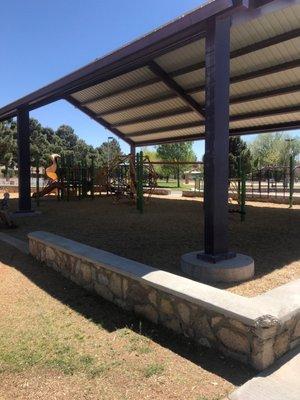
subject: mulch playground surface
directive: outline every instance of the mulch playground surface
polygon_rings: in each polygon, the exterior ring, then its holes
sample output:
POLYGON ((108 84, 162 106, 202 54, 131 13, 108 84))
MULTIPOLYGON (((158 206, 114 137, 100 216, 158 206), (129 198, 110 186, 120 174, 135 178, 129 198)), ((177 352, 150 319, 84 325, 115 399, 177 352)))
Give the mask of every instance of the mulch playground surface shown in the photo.
MULTIPOLYGON (((43 230, 58 234, 83 243, 180 275, 180 258, 182 254, 203 248, 203 206, 200 200, 171 197, 153 197, 145 206, 144 214, 139 214, 134 206, 123 200, 116 205, 111 197, 104 196, 99 198, 58 202, 55 198, 42 199, 39 208, 43 213, 35 217, 25 217, 18 219, 18 229, 6 232, 24 240, 28 232, 43 230)), ((238 214, 230 214, 230 245, 232 250, 250 255, 254 258, 256 270, 255 277, 251 281, 239 284, 217 286, 245 296, 254 296, 300 277, 300 205, 289 210, 287 205, 248 202, 246 220, 242 224, 238 214)), ((16 207, 16 198, 10 201, 12 209, 16 207)))

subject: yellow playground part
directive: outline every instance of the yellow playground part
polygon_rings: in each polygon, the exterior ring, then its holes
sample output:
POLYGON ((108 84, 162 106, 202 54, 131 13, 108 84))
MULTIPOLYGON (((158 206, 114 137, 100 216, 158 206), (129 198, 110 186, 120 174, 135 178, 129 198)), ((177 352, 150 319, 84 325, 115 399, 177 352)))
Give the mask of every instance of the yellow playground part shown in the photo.
POLYGON ((61 157, 57 154, 52 154, 51 157, 52 161, 52 165, 48 167, 47 167, 45 171, 47 176, 52 182, 57 181, 58 181, 58 177, 56 173, 57 169, 57 159, 61 157))

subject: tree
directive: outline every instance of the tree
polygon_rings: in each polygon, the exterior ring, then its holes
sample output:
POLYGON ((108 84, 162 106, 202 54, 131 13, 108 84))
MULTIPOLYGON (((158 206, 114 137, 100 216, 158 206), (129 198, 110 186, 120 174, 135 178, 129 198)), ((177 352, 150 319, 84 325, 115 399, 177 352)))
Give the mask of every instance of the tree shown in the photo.
MULTIPOLYGON (((148 157, 151 162, 162 161, 159 158, 157 153, 156 150, 151 150, 146 147, 144 147, 143 150, 143 155, 147 157, 148 157)), ((161 177, 165 175, 161 165, 156 165, 158 164, 154 165, 155 172, 157 173, 159 177, 161 177)))
MULTIPOLYGON (((181 143, 167 144, 159 145, 157 148, 157 154, 159 158, 163 161, 173 161, 177 162, 184 161, 189 161, 193 162, 196 161, 196 156, 193 150, 193 142, 179 142, 181 143)), ((186 167, 178 165, 173 166, 163 166, 162 169, 165 173, 172 172, 177 176, 177 186, 180 187, 180 174, 184 171, 186 167)))
MULTIPOLYGON (((70 156, 73 163, 77 164, 82 163, 90 165, 92 155, 95 159, 95 166, 100 166, 106 164, 110 153, 110 161, 121 153, 120 144, 114 139, 111 141, 108 148, 107 142, 102 144, 100 148, 96 149, 77 136, 73 128, 67 125, 62 125, 55 131, 51 128, 42 126, 38 120, 34 119, 30 119, 30 146, 32 166, 49 166, 51 154, 58 154, 62 156, 70 156)), ((5 176, 8 176, 9 169, 12 169, 17 163, 17 126, 13 119, 0 124, 0 166, 4 166, 3 172, 5 176)))
POLYGON ((96 152, 93 147, 93 146, 87 144, 84 140, 80 139, 78 139, 78 140, 73 150, 73 151, 75 162, 82 162, 88 165, 90 164, 92 156, 96 156, 96 152))
POLYGON ((241 168, 245 174, 249 173, 251 169, 251 155, 250 151, 247 146, 246 142, 239 137, 230 137, 229 142, 229 177, 233 178, 238 176, 238 172, 239 158, 241 162, 241 168))
POLYGON ((17 160, 17 152, 16 129, 16 124, 11 120, 0 124, 0 165, 4 165, 4 170, 2 171, 5 177, 8 178, 10 169, 13 169, 16 164, 17 160))
POLYGON ((122 154, 122 152, 119 143, 116 139, 112 139, 111 141, 103 142, 101 146, 96 149, 97 153, 97 163, 101 166, 107 165, 113 161, 116 157, 122 154))
POLYGON ((251 144, 250 147, 251 152, 253 161, 253 166, 257 168, 261 168, 267 166, 287 166, 289 158, 291 151, 295 158, 300 152, 300 139, 296 138, 292 141, 286 141, 292 137, 288 134, 281 133, 271 134, 266 133, 258 136, 251 144))
POLYGON ((29 126, 30 132, 30 136, 31 158, 33 165, 45 166, 49 163, 50 149, 50 144, 48 140, 47 136, 43 131, 42 125, 35 119, 31 118, 29 126))
POLYGON ((55 134, 61 139, 63 148, 66 150, 73 150, 77 143, 79 138, 78 137, 75 133, 73 128, 68 125, 62 125, 56 130, 55 134))

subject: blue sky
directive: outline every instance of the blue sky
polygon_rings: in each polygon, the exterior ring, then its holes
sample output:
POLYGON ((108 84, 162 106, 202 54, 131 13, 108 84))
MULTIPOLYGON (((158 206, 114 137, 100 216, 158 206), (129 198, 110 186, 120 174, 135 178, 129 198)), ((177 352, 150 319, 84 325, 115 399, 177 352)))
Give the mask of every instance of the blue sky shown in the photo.
MULTIPOLYGON (((204 1, 198 0, 132 0, 128 1, 116 0, 49 0, 45 1, 37 0, 10 0, 1 2, 0 47, 1 60, 0 65, 0 107, 51 82, 136 38, 146 33, 191 9, 200 5, 204 1)), ((44 125, 55 129, 63 123, 71 125, 79 136, 91 144, 98 146, 111 135, 108 131, 66 102, 61 101, 31 112, 31 116, 37 118, 44 125)), ((194 147, 198 157, 203 155, 203 142, 194 143, 194 147)), ((123 150, 128 151, 128 145, 121 143, 123 150)))

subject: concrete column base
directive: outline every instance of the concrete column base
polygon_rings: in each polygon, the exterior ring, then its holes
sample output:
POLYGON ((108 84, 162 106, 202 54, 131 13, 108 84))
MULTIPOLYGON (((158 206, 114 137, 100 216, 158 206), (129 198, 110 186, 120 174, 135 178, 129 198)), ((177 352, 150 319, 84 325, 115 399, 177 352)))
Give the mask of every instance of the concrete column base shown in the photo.
POLYGON ((254 261, 251 257, 241 254, 236 254, 236 256, 232 258, 220 261, 216 263, 211 263, 197 257, 199 251, 184 254, 181 259, 181 270, 188 276, 198 281, 205 282, 238 282, 247 280, 253 277, 254 273, 254 261))

